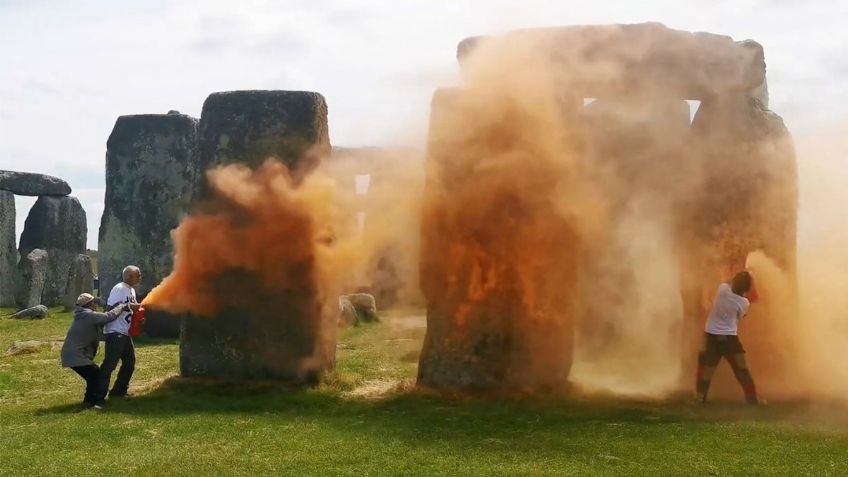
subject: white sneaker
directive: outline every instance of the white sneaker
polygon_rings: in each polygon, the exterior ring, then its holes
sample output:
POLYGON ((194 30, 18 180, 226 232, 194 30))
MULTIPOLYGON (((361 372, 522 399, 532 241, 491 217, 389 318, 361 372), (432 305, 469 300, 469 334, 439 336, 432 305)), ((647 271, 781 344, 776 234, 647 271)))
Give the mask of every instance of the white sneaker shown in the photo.
POLYGON ((93 407, 93 409, 98 410, 102 410, 103 408, 103 406, 98 404, 95 404, 93 407))

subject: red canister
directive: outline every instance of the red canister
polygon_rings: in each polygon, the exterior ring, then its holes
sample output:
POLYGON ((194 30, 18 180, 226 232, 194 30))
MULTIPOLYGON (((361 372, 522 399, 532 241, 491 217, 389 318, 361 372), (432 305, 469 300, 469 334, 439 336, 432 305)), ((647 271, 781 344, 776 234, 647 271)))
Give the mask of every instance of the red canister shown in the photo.
POLYGON ((145 312, 144 307, 140 307, 140 308, 132 313, 131 321, 129 331, 130 337, 135 337, 141 334, 145 318, 145 312))

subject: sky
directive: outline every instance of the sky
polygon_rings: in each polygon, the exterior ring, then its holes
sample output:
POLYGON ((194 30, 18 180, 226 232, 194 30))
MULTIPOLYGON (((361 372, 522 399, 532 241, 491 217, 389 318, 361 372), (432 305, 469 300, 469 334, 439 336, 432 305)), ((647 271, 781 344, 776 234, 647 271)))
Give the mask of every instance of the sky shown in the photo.
MULTIPOLYGON (((311 90, 322 93, 328 101, 331 143, 338 146, 423 147, 431 94, 436 87, 458 83, 455 44, 469 35, 502 33, 515 28, 556 25, 661 22, 672 28, 726 34, 737 40, 751 38, 764 45, 772 109, 781 115, 797 138, 803 140, 822 128, 835 128, 848 120, 848 31, 844 27, 848 6, 846 0, 760 0, 524 1, 293 0, 289 1, 106 1, 0 0, 0 168, 52 174, 68 181, 88 214, 89 248, 96 249, 99 224, 103 209, 105 144, 118 115, 162 112, 175 109, 198 118, 204 99, 212 92, 245 89, 311 90)), ((34 198, 16 198, 18 235, 34 198)))

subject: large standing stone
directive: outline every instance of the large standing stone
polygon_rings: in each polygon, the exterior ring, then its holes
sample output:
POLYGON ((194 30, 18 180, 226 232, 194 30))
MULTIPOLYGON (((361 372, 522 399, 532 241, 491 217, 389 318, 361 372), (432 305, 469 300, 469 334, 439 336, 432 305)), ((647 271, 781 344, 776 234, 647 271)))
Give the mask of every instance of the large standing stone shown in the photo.
POLYGON ((148 336, 158 338, 179 338, 181 321, 183 317, 182 315, 175 315, 160 309, 152 308, 146 305, 145 310, 145 323, 142 331, 148 336))
MULTIPOLYGON (((418 383, 429 387, 462 389, 542 391, 566 387, 572 359, 577 246, 578 240, 570 223, 552 209, 548 196, 564 175, 547 156, 537 158, 523 152, 524 138, 542 134, 517 118, 501 123, 499 111, 461 108, 463 91, 439 90, 433 98, 428 155, 428 172, 422 228, 420 283, 427 303, 427 331, 419 362, 418 383), (485 141, 494 136, 503 138, 489 149, 485 141), (529 171, 524 168, 532 162, 541 169, 529 171)), ((558 130, 543 132, 556 135, 558 130)))
POLYGON ((0 191, 0 307, 9 307, 14 306, 15 283, 17 256, 15 226, 15 208, 14 195, 7 191, 0 191))
POLYGON ((62 305, 71 263, 78 254, 84 253, 86 249, 87 233, 86 215, 78 199, 74 197, 40 196, 28 214, 20 241, 19 250, 22 257, 37 248, 46 250, 49 254, 49 263, 41 304, 48 306, 62 305))
POLYGON ((121 280, 121 270, 131 264, 139 266, 143 274, 143 281, 136 289, 139 297, 143 297, 170 273, 173 265, 171 232, 186 212, 190 203, 192 190, 197 179, 196 144, 197 123, 195 119, 181 114, 148 114, 119 117, 107 142, 105 207, 99 231, 98 264, 101 296, 107 296, 113 286, 121 280))
POLYGON ((49 264, 49 257, 47 251, 40 249, 35 249, 22 257, 18 265, 18 275, 16 297, 16 304, 18 309, 26 309, 42 304, 42 298, 45 286, 49 264))
POLYGON ((10 191, 17 195, 34 196, 50 195, 65 196, 71 194, 71 189, 67 182, 59 178, 43 174, 0 170, 0 189, 10 191))
MULTIPOLYGON (((326 338, 335 328, 335 315, 322 316, 322 306, 315 290, 307 283, 288 293, 268 293, 259 276, 235 269, 225 271, 219 281, 221 293, 228 293, 239 306, 232 307, 213 317, 185 317, 182 322, 180 341, 180 366, 182 375, 233 378, 275 378, 298 382, 315 382, 323 371, 334 366, 335 342, 326 338), (251 302, 247 297, 262 297, 251 302)), ((202 170, 218 165, 239 162, 255 168, 270 157, 275 157, 287 164, 298 175, 310 170, 315 159, 329 153, 326 103, 321 94, 306 92, 270 91, 240 91, 212 94, 204 104, 199 126, 199 162, 202 170)), ((201 184, 199 195, 207 198, 210 192, 201 184)), ((303 276, 311 276, 312 270, 302 270, 303 276)))
POLYGON ((79 254, 72 261, 68 277, 63 304, 66 310, 73 310, 76 304, 76 301, 81 293, 93 293, 93 278, 92 259, 87 255, 83 254, 79 254))

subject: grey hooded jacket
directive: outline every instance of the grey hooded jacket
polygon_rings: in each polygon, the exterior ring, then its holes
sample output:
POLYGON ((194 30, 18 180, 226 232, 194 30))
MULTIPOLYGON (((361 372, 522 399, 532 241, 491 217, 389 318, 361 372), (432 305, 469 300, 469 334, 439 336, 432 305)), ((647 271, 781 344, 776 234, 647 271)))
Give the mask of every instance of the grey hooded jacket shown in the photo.
POLYGON ((93 360, 98 348, 103 325, 114 320, 123 313, 129 309, 129 305, 116 307, 105 313, 96 312, 88 308, 77 306, 74 312, 74 319, 66 335, 61 352, 61 362, 63 367, 73 367, 90 365, 94 364, 93 360))

